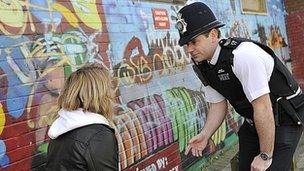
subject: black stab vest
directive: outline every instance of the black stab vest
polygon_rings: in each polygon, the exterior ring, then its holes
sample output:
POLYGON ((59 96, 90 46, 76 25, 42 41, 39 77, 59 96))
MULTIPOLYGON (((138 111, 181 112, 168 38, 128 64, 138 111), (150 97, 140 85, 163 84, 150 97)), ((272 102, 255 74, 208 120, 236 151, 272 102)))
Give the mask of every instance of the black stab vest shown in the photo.
POLYGON ((209 85, 225 97, 239 114, 246 118, 253 119, 253 109, 252 105, 248 100, 244 92, 241 84, 239 80, 235 75, 232 70, 233 62, 233 56, 232 51, 237 48, 240 43, 245 42, 253 42, 273 57, 274 61, 274 68, 272 74, 268 83, 270 88, 270 96, 273 107, 275 106, 276 100, 280 97, 285 97, 289 96, 293 94, 298 90, 299 86, 292 76, 290 72, 269 47, 262 44, 248 39, 236 38, 230 38, 228 39, 222 39, 219 43, 221 49, 217 63, 214 65, 210 65, 207 61, 203 61, 193 66, 195 72, 198 76, 205 86, 209 85))

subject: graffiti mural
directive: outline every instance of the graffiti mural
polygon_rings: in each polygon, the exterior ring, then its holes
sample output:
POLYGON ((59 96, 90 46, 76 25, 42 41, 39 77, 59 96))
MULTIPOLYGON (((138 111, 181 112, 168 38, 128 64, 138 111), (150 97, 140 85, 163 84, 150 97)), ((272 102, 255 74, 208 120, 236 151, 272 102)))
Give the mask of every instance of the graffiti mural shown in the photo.
MULTIPOLYGON (((176 4, 142 1, 126 0, 122 1, 104 0, 9 0, 1 0, 0 5, 0 155, 0 169, 17 170, 28 170, 43 169, 49 140, 47 132, 57 114, 56 102, 66 78, 87 62, 98 62, 107 67, 111 72, 116 95, 114 125, 119 147, 120 169, 125 170, 194 170, 197 165, 204 166, 211 155, 221 150, 237 140, 236 133, 243 121, 230 105, 225 121, 209 141, 208 147, 200 159, 189 155, 185 157, 184 152, 188 141, 204 127, 208 110, 208 104, 205 100, 203 86, 192 70, 192 61, 185 47, 179 47, 178 42, 179 35, 175 27, 177 12, 184 4, 176 4), (161 24, 162 16, 153 16, 153 11, 160 11, 165 14, 166 27, 155 27, 154 18, 161 24)), ((238 36, 257 40, 270 46, 287 65, 290 61, 284 17, 284 9, 282 0, 267 0, 268 15, 243 15, 240 10, 240 0, 232 0, 223 2, 219 0, 204 0, 215 12, 219 20, 226 22, 226 26, 222 30, 223 37, 238 36)))
POLYGON ((0 119, 1 128, 0 139, 1 144, 0 167, 19 171, 21 167, 26 170, 43 165, 46 151, 48 138, 47 133, 48 128, 56 116, 56 103, 58 95, 66 77, 73 71, 80 67, 86 62, 99 62, 110 68, 109 58, 107 54, 108 46, 108 38, 106 25, 102 6, 98 6, 96 1, 91 3, 76 1, 34 0, 14 0, 10 1, 1 1, 0 28, 1 33, 0 40, 1 44, 0 53, 1 83, 0 98, 1 102, 0 119), (16 142, 17 147, 11 145, 13 138, 16 142))

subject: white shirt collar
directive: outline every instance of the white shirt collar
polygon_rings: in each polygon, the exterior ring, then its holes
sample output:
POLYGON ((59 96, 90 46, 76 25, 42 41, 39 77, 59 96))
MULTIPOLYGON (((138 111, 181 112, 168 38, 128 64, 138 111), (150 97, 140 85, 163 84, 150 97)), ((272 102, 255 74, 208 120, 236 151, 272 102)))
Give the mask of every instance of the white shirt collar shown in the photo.
POLYGON ((209 62, 211 65, 215 65, 217 63, 219 56, 219 55, 221 48, 219 44, 218 44, 214 53, 213 56, 209 62))

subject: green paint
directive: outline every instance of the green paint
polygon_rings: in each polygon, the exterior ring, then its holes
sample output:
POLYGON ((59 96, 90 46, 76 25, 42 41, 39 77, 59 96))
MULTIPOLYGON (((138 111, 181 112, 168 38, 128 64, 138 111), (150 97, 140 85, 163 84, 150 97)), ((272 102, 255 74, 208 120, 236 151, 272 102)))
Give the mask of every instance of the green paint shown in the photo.
POLYGON ((196 171, 201 170, 205 167, 208 162, 209 162, 210 158, 211 157, 207 156, 199 160, 194 163, 189 167, 184 170, 189 171, 196 171))
POLYGON ((166 91, 166 98, 167 96, 169 102, 166 106, 168 107, 169 115, 170 115, 173 122, 173 125, 174 140, 178 140, 180 152, 184 151, 186 147, 188 142, 197 132, 196 115, 194 114, 198 111, 193 111, 197 108, 195 108, 195 104, 192 99, 186 88, 182 87, 177 87, 179 88, 174 88, 166 91), (175 125, 176 127, 175 129, 174 127, 175 125))
POLYGON ((72 67, 69 65, 65 65, 64 68, 64 74, 66 78, 69 77, 72 72, 72 67))
POLYGON ((174 98, 175 104, 177 104, 176 109, 174 112, 175 117, 176 115, 176 120, 178 128, 178 136, 179 148, 180 152, 181 150, 182 152, 186 145, 185 139, 180 138, 183 137, 185 137, 186 131, 184 127, 184 121, 185 119, 183 113, 182 114, 183 106, 182 101, 179 99, 177 94, 174 90, 169 92, 173 93, 172 94, 174 98))
POLYGON ((174 107, 176 106, 175 103, 173 95, 169 92, 171 91, 166 91, 166 94, 165 95, 169 102, 166 106, 168 106, 165 108, 169 111, 165 112, 169 115, 170 120, 171 118, 172 124, 173 134, 174 140, 175 142, 178 138, 178 134, 176 116, 174 114, 174 107))
POLYGON ((224 148, 229 147, 234 144, 238 141, 238 136, 234 133, 230 136, 225 138, 224 142, 225 146, 226 147, 224 148))
POLYGON ((40 152, 47 153, 47 151, 49 143, 47 142, 43 142, 45 143, 40 144, 38 148, 39 153, 40 152))

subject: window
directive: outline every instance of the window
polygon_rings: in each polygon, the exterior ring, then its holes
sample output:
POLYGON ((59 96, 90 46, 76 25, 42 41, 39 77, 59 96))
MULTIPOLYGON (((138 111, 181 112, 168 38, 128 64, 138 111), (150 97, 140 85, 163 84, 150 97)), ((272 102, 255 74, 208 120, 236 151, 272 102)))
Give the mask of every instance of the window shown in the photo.
POLYGON ((184 5, 187 1, 188 0, 147 0, 145 1, 156 2, 163 2, 176 4, 180 4, 184 5))
POLYGON ((241 5, 242 13, 253 14, 257 14, 266 15, 267 13, 267 9, 266 2, 267 4, 266 0, 241 0, 241 5))

